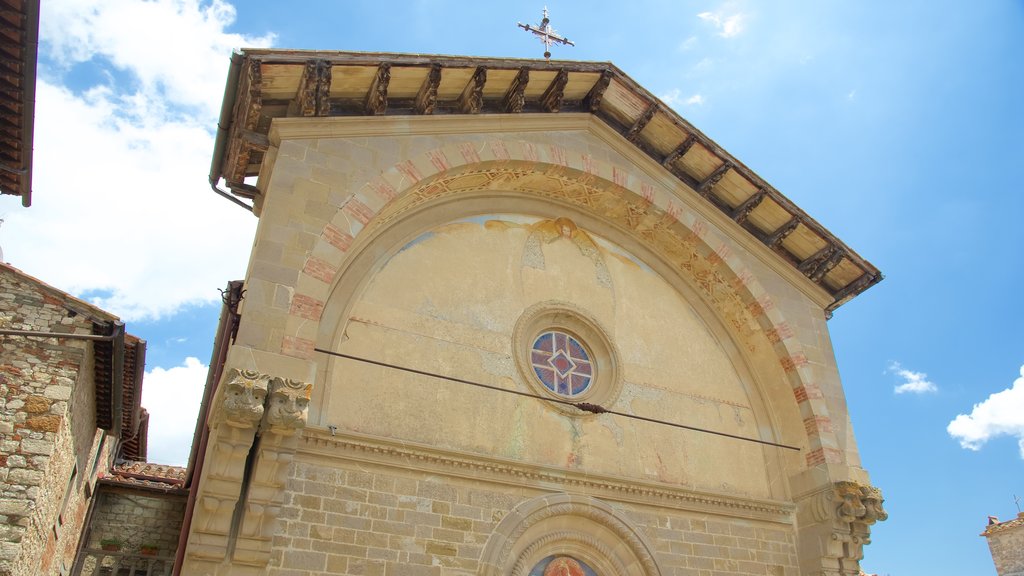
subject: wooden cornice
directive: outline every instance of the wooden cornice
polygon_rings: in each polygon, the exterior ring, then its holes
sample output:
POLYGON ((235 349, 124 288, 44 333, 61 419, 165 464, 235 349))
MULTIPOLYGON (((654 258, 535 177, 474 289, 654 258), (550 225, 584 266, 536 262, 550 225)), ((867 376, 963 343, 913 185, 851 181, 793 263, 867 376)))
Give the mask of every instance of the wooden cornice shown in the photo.
POLYGON ((568 112, 592 114, 738 226, 737 232, 751 235, 834 298, 828 312, 884 278, 880 272, 759 176, 610 63, 393 54, 259 49, 245 51, 236 89, 224 103, 234 110, 221 155, 214 161, 229 186, 257 174, 268 146, 266 135, 272 119, 284 116, 372 116, 413 114, 545 114, 568 112), (346 89, 332 93, 331 72, 346 77, 346 89), (283 105, 279 93, 293 86, 283 105), (542 93, 533 83, 548 82, 542 93))

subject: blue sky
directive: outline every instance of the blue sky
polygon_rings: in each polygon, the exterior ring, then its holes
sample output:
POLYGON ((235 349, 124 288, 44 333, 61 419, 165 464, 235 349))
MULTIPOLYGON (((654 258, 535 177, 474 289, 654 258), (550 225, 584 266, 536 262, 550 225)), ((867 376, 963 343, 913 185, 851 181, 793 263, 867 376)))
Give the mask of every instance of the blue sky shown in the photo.
MULTIPOLYGON (((839 310, 829 324, 864 464, 886 496, 891 519, 875 526, 864 564, 867 570, 896 576, 995 575, 981 531, 989 514, 1007 519, 1016 513, 1012 495, 1024 495, 1024 314, 1021 310, 1024 195, 1017 172, 1024 159, 1024 4, 1018 1, 776 2, 703 1, 549 2, 553 25, 578 46, 554 49, 556 58, 611 61, 780 190, 886 274, 885 280, 839 310)), ((0 199, 0 244, 6 261, 58 287, 86 296, 129 320, 129 330, 149 341, 145 404, 153 412, 151 458, 182 463, 188 452, 170 448, 190 437, 219 307, 217 288, 243 275, 256 223, 250 215, 211 193, 205 182, 230 49, 244 46, 538 57, 544 48, 513 24, 540 20, 540 3, 426 2, 248 2, 44 0, 37 111, 33 208, 23 209, 15 198, 0 199)))

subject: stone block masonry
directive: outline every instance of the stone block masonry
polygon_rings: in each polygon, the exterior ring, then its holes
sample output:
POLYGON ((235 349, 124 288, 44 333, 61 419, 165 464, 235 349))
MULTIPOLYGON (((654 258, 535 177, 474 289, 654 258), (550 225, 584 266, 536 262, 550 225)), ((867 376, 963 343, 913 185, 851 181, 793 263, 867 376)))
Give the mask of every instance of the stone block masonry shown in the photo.
MULTIPOLYGON (((91 344, 81 340, 0 335, 0 576, 58 574, 71 567, 86 514, 99 451, 104 449, 103 437, 95 426, 95 400, 91 344)), ((94 320, 114 318, 9 267, 0 264, 0 328, 74 334, 91 334, 94 320)))
MULTIPOLYGON (((328 573, 374 576, 409 575, 441 576, 483 574, 481 562, 485 547, 505 517, 524 501, 550 493, 539 486, 510 486, 464 478, 342 461, 331 462, 302 460, 294 465, 273 546, 269 575, 294 576, 328 573)), ((788 525, 715 516, 653 506, 611 502, 653 546, 653 552, 663 575, 761 575, 794 576, 798 574, 794 531, 788 525)))

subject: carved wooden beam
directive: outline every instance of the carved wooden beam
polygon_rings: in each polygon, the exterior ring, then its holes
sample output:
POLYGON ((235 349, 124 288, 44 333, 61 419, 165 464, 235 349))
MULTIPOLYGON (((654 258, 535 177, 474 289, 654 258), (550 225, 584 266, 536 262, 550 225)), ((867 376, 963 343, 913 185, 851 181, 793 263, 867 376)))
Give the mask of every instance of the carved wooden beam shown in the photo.
POLYGON ((830 243, 825 246, 810 256, 806 258, 798 264, 798 270, 809 277, 821 264, 832 256, 836 251, 836 247, 830 243))
POLYGON ((703 196, 707 197, 711 192, 715 185, 717 185, 733 167, 732 163, 728 162, 725 162, 715 170, 715 171, 699 184, 697 191, 703 196))
POLYGON ((457 104, 458 109, 464 113, 476 114, 481 111, 483 103, 483 89, 486 82, 487 70, 485 67, 477 67, 470 81, 465 88, 459 98, 457 104))
POLYGON ((327 116, 330 111, 329 96, 332 77, 331 65, 329 61, 321 59, 312 59, 306 62, 295 100, 293 101, 294 113, 300 116, 327 116))
POLYGON ((662 160, 662 165, 667 167, 678 159, 684 156, 692 147, 696 142, 696 137, 691 133, 682 143, 662 160))
POLYGON ((564 69, 560 69, 555 78, 541 97, 540 102, 542 109, 547 112, 559 112, 565 87, 568 81, 568 72, 564 69))
POLYGON ((525 102, 525 92, 529 79, 529 70, 526 66, 519 70, 517 75, 511 84, 504 98, 502 107, 506 112, 513 113, 518 113, 522 112, 525 102))
POLYGON ((381 63, 378 68, 376 75, 370 87, 367 97, 365 108, 366 115, 383 115, 386 111, 388 103, 387 97, 388 85, 390 81, 390 63, 381 63))
POLYGON ((846 255, 845 251, 839 249, 835 249, 831 256, 819 265, 809 276, 810 279, 815 282, 820 282, 828 272, 835 268, 846 255))
POLYGON ((883 278, 881 274, 871 274, 866 272, 850 283, 833 294, 834 300, 833 304, 829 305, 826 311, 831 316, 831 311, 838 307, 848 298, 866 289, 883 278))
POLYGON ((268 135, 258 132, 247 130, 240 130, 237 135, 246 143, 247 147, 254 151, 263 152, 268 151, 270 144, 268 135))
POLYGON ((249 59, 241 73, 238 99, 236 105, 232 122, 232 129, 233 133, 222 167, 222 173, 226 181, 242 182, 245 178, 249 164, 249 158, 253 148, 242 138, 237 137, 239 133, 250 132, 256 132, 262 109, 262 79, 261 62, 257 59, 249 59))
POLYGON ((626 137, 630 142, 635 143, 638 141, 640 133, 653 118, 658 110, 658 106, 656 103, 652 103, 627 131, 626 137))
POLYGON ((604 93, 610 84, 613 75, 611 71, 606 69, 602 72, 600 77, 588 93, 583 102, 583 109, 593 113, 597 112, 600 106, 604 93))
POLYGON ((441 78, 441 65, 433 63, 415 99, 414 106, 414 110, 416 114, 427 115, 433 114, 437 98, 437 92, 441 78))
POLYGON ((775 248, 789 235, 794 231, 801 222, 800 216, 794 216, 774 232, 766 237, 765 243, 770 247, 775 248))
POLYGON ((764 199, 767 195, 767 189, 762 188, 730 212, 730 217, 739 224, 743 224, 752 212, 764 199))

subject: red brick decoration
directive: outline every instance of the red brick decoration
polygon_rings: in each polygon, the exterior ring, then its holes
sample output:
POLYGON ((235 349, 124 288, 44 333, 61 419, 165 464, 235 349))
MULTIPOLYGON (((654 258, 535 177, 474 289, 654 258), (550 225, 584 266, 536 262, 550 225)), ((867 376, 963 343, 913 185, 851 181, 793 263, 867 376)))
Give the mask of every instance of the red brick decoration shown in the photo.
POLYGON ((808 467, 812 467, 821 464, 839 464, 843 461, 841 451, 831 448, 818 448, 807 453, 805 457, 808 467))
POLYGON ((323 239, 342 252, 347 252, 351 245, 353 240, 352 236, 339 230, 338 228, 331 224, 327 224, 322 233, 323 239))
POLYGON ((324 306, 324 302, 301 294, 295 294, 292 300, 289 313, 293 315, 313 320, 319 319, 322 314, 324 306))
POLYGON ((405 161, 396 165, 396 169, 411 180, 411 184, 422 180, 422 177, 418 170, 415 166, 412 161, 405 161))
POLYGON ((480 157, 476 150, 475 146, 469 143, 464 143, 459 145, 459 150, 463 158, 467 164, 476 163, 481 162, 480 157))
POLYGON ((370 184, 371 189, 381 198, 387 202, 392 200, 397 197, 397 191, 387 182, 382 180, 378 180, 370 184))
POLYGON ((564 148, 552 144, 549 148, 552 163, 562 166, 568 166, 566 155, 564 148))
POLYGON ((622 169, 618 167, 612 166, 612 174, 613 182, 617 185, 621 187, 628 187, 629 177, 629 173, 622 169))
POLYGON ((366 205, 354 197, 347 201, 344 207, 345 212, 353 216, 365 226, 376 213, 366 205))
POLYGON ((788 372, 791 372, 798 368, 808 364, 808 360, 804 354, 800 353, 791 356, 779 359, 784 370, 788 372))
POLYGON ((311 257, 307 259, 302 271, 309 276, 317 279, 327 284, 331 284, 337 271, 337 269, 325 261, 315 257, 311 257))
POLYGON ((832 433, 833 430, 830 418, 822 416, 815 416, 804 420, 804 426, 806 431, 809 436, 814 435, 820 436, 823 433, 832 433))
POLYGON ((492 154, 496 159, 503 160, 509 160, 510 156, 507 148, 504 142, 500 141, 490 141, 489 144, 492 154))
POLYGON ((451 167, 448 159, 445 155, 442 149, 435 149, 427 152, 428 157, 432 165, 436 168, 438 172, 443 172, 451 167))

